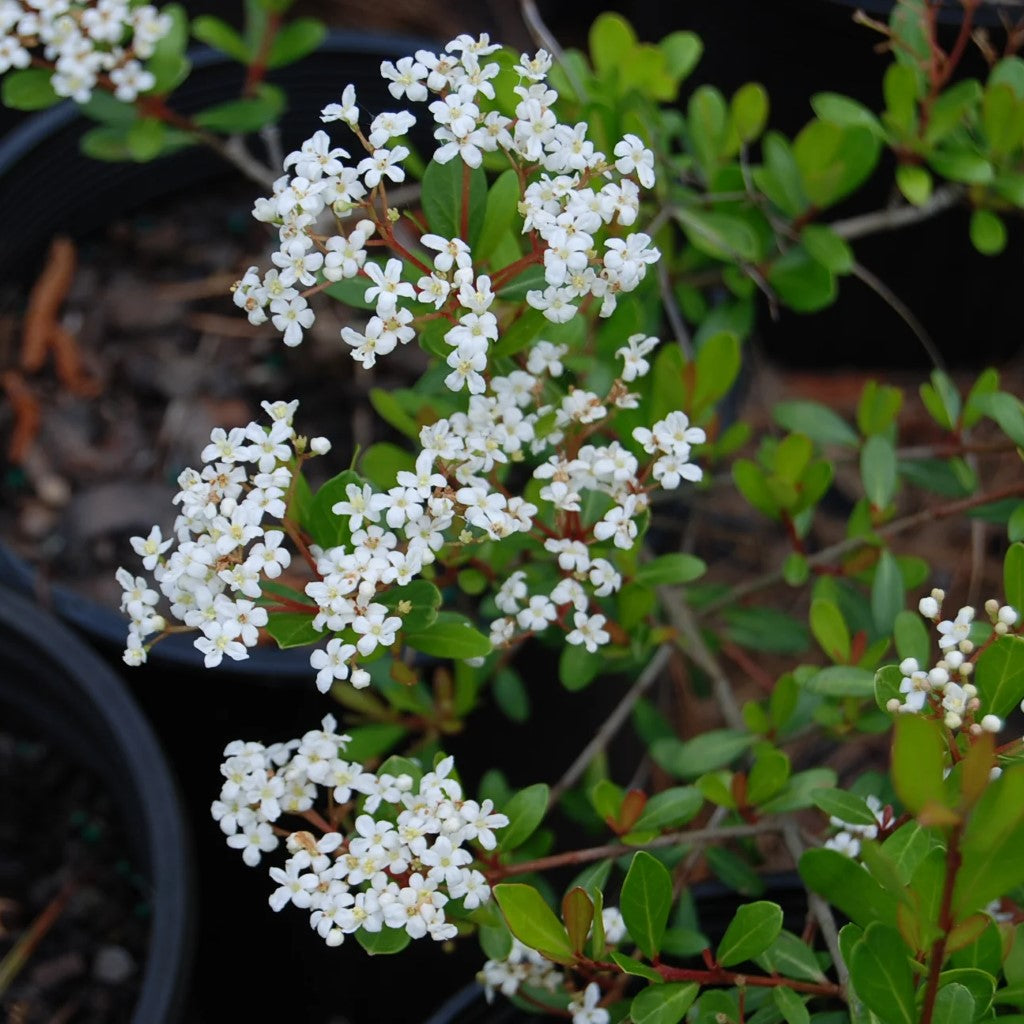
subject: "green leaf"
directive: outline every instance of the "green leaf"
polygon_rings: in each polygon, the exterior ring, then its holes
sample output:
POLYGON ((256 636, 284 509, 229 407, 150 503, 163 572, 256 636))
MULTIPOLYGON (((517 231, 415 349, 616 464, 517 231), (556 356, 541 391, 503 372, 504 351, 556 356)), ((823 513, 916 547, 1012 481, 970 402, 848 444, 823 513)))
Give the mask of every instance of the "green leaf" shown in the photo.
POLYGON ((869 129, 878 138, 884 138, 884 129, 877 117, 868 107, 849 97, 835 92, 822 92, 814 94, 811 98, 811 105, 814 112, 820 120, 846 126, 857 126, 869 129))
POLYGON ((1005 434, 1018 446, 1024 446, 1024 409, 1019 398, 1005 392, 993 392, 976 396, 974 405, 983 413, 997 422, 1005 434))
MULTIPOLYGON (((734 331, 718 330, 698 342, 695 363, 695 378, 691 414, 697 416, 706 408, 726 396, 735 383, 742 366, 742 355, 740 339, 734 331)), ((672 408, 678 408, 678 402, 672 408)))
POLYGON ((755 807, 761 805, 777 794, 787 783, 790 773, 790 758, 783 752, 765 744, 758 752, 748 775, 747 790, 747 802, 755 807))
POLYGON ((833 601, 823 598, 814 598, 811 604, 809 616, 811 631, 825 654, 835 662, 846 662, 850 659, 851 643, 848 627, 840 609, 833 601))
POLYGON ((464 175, 468 182, 467 194, 469 206, 466 218, 469 226, 469 238, 462 239, 472 248, 482 226, 487 200, 486 175, 482 168, 471 169, 460 159, 454 159, 443 165, 432 159, 424 172, 422 184, 423 209, 431 231, 447 239, 463 237, 463 213, 464 175))
POLYGON ((166 132, 166 127, 164 123, 154 118, 140 118, 129 127, 126 137, 126 144, 132 159, 138 162, 147 162, 159 156, 163 151, 166 132))
POLYGON ((903 579, 898 562, 888 549, 883 549, 876 565, 871 588, 871 606, 872 620, 877 632, 882 635, 891 634, 896 616, 905 608, 905 592, 903 579))
POLYGON ((805 851, 799 865, 799 873, 809 888, 823 896, 852 921, 864 927, 875 921, 894 925, 896 920, 896 902, 862 866, 839 852, 824 848, 805 851))
POLYGON ((764 130, 768 118, 769 106, 768 94, 763 86, 758 83, 746 83, 737 90, 730 103, 729 124, 731 131, 741 143, 748 144, 756 140, 764 130))
POLYGON ((977 251, 984 255, 996 255, 1004 250, 1007 242, 1007 230, 1003 220, 996 214, 986 209, 976 209, 972 214, 970 219, 969 232, 971 241, 977 251))
POLYGON ((761 805, 762 814, 781 813, 812 806, 813 794, 822 787, 834 787, 836 782, 835 772, 828 768, 812 768, 792 775, 787 786, 782 793, 761 805))
POLYGON ((269 614, 266 630, 275 640, 280 649, 316 644, 325 634, 313 627, 313 613, 282 612, 269 614))
POLYGON ((940 989, 936 997, 932 1019, 933 1024, 962 1024, 975 1020, 975 1001, 968 989, 962 985, 954 982, 947 984, 940 989))
POLYGON ((1003 568, 1004 594, 1006 603, 1012 607, 1020 613, 1024 612, 1024 543, 1016 542, 1009 547, 1004 558, 1003 568))
POLYGON ((281 114, 280 94, 275 91, 266 90, 259 96, 234 100, 212 106, 195 114, 193 120, 201 127, 210 131, 228 134, 246 134, 255 132, 276 120, 281 114))
POLYGON ((837 287, 834 274, 810 255, 802 245, 794 245, 772 264, 768 276, 769 283, 777 293, 780 300, 796 312, 815 312, 831 304, 836 299, 837 287))
POLYGON ((773 407, 773 417, 778 424, 789 432, 804 434, 820 445, 832 445, 854 447, 859 443, 858 435, 840 416, 827 406, 811 400, 789 400, 775 403, 773 407))
POLYGON ((928 169, 920 165, 912 164, 901 164, 896 167, 895 176, 896 184, 903 196, 912 204, 916 206, 924 206, 931 197, 933 189, 933 179, 928 169))
POLYGON ((380 722, 347 728, 347 733, 351 737, 345 748, 345 755, 348 760, 360 763, 381 756, 394 747, 409 731, 406 727, 392 723, 380 722))
POLYGON ((403 407, 399 400, 392 391, 381 388, 370 388, 369 393, 370 403, 381 418, 387 423, 406 436, 415 441, 419 438, 420 426, 416 421, 403 407))
POLYGON ((880 141, 871 129, 858 125, 839 125, 833 122, 815 120, 807 124, 798 134, 793 143, 793 154, 800 172, 803 190, 814 205, 823 209, 837 202, 851 192, 866 179, 874 168, 880 153, 880 141))
POLYGON ((725 968, 750 960, 766 951, 775 941, 782 929, 783 913, 780 905, 767 901, 757 901, 739 907, 720 942, 715 955, 717 963, 725 968))
POLYGON ((527 721, 529 717, 530 707, 529 695, 519 674, 510 668, 503 668, 495 674, 492 684, 492 692, 496 703, 510 720, 520 723, 527 721))
POLYGON ((810 1016, 805 1004, 805 999, 800 997, 794 990, 781 986, 776 986, 772 991, 772 998, 776 1008, 782 1015, 787 1024, 809 1024, 810 1016))
POLYGON ((491 651, 490 639, 474 628, 468 619, 456 612, 440 611, 433 623, 424 630, 404 634, 404 640, 407 645, 425 654, 441 658, 462 659, 487 656, 491 651))
POLYGON ((192 35, 199 41, 226 54, 241 63, 248 64, 251 55, 245 43, 239 34, 227 23, 212 15, 201 15, 192 20, 192 35))
POLYGON ((509 819, 509 825, 502 829, 498 846, 499 850, 508 851, 518 848, 534 833, 541 823, 547 811, 549 792, 548 785, 541 783, 537 783, 516 792, 504 807, 503 811, 509 819))
POLYGON ((777 132, 767 132, 762 142, 763 166, 753 168, 751 173, 756 187, 788 217, 795 218, 807 210, 809 202, 803 191, 799 173, 790 144, 786 138, 777 132))
POLYGON ((51 84, 52 71, 44 68, 25 68, 8 72, 0 81, 0 101, 5 106, 15 110, 30 111, 48 108, 61 101, 51 84))
POLYGON ((907 948, 899 934, 894 928, 875 922, 867 927, 863 937, 854 947, 849 966, 852 980, 862 1001, 888 1024, 917 1024, 918 1016, 915 1001, 914 975, 911 966, 907 948))
POLYGON ((863 798, 848 791, 837 789, 823 789, 817 791, 812 798, 814 803, 827 814, 836 818, 845 823, 858 825, 877 826, 877 819, 863 798))
POLYGON ((706 562, 695 556, 682 553, 669 553, 643 563, 637 569, 635 578, 638 582, 651 586, 673 585, 689 583, 701 577, 707 570, 706 562))
POLYGON ((994 175, 993 166, 987 158, 973 149, 951 147, 947 149, 933 149, 927 155, 927 161, 936 173, 952 181, 972 185, 986 185, 992 182, 994 175))
POLYGON ((297 62, 312 53, 321 45, 327 34, 326 26, 317 19, 309 17, 300 17, 284 25, 274 37, 267 60, 267 67, 273 69, 297 62))
POLYGON ((1024 697, 1024 638, 1016 634, 999 637, 981 655, 976 663, 973 681, 978 688, 982 711, 1004 717, 1016 708, 1024 697))
POLYGON ((595 679, 605 664, 604 656, 597 652, 588 652, 583 645, 575 645, 566 643, 562 647, 559 657, 558 670, 559 681, 568 691, 577 691, 585 688, 595 679))
POLYGON ((520 883, 500 883, 494 887, 493 893, 512 934, 530 948, 536 950, 557 963, 568 964, 574 959, 566 930, 539 892, 532 886, 520 883))
POLYGON ((495 250, 512 227, 518 216, 518 204, 520 197, 519 177, 513 168, 507 168, 494 182, 488 190, 482 224, 478 241, 473 253, 474 260, 486 261, 495 250))
POLYGON ((172 3, 161 7, 161 14, 171 17, 171 29, 156 42, 153 54, 146 63, 146 67, 154 76, 156 81, 151 91, 159 96, 171 91, 187 77, 191 66, 185 55, 189 34, 189 27, 187 15, 182 5, 177 3, 172 3))
POLYGON ((347 499, 346 488, 351 485, 361 487, 365 482, 360 475, 350 470, 345 470, 323 483, 313 496, 305 519, 304 525, 316 543, 325 549, 348 544, 351 538, 348 517, 340 515, 332 511, 334 505, 347 499))
POLYGON ((364 476, 379 489, 386 490, 394 486, 398 471, 413 471, 415 467, 414 457, 407 450, 389 442, 379 442, 372 445, 363 452, 359 460, 359 467, 364 476))
POLYGON ((708 211, 693 207, 678 206, 672 210, 691 244, 700 251, 715 258, 730 261, 740 260, 750 262, 758 259, 760 252, 759 238, 745 218, 735 214, 714 210, 708 211))
POLYGON ((357 941, 369 955, 390 955, 403 951, 409 944, 411 938, 404 928, 383 927, 379 932, 370 932, 365 929, 359 929, 356 934, 357 941))
POLYGON ((662 984, 649 986, 636 995, 630 1005, 629 1017, 633 1024, 680 1024, 699 993, 700 986, 693 982, 671 982, 662 984))
POLYGON ((923 667, 929 660, 931 649, 931 637, 924 621, 918 613, 905 609, 897 614, 893 624, 893 632, 897 653, 900 659, 913 658, 923 667))
POLYGON ((658 44, 666 56, 666 70, 678 83, 687 77, 699 61, 703 51, 703 42, 695 32, 679 30, 671 33, 660 40, 658 44))
POLYGON ((656 984, 661 984, 664 980, 656 970, 643 962, 618 951, 613 951, 609 954, 613 962, 617 964, 625 974, 644 978, 656 984))
POLYGON ((784 612, 774 607, 732 607, 725 611, 726 635, 732 642, 750 649, 782 654, 799 654, 806 650, 810 639, 809 631, 799 622, 784 612))
POLYGON ((953 381, 943 371, 935 370, 930 376, 929 382, 922 383, 919 390, 923 402, 928 411, 940 426, 946 429, 952 429, 958 420, 961 409, 960 395, 953 381))
POLYGON ((854 266, 854 256, 849 244, 828 226, 811 224, 806 226, 802 231, 800 237, 803 245, 811 257, 835 274, 848 274, 854 266))
POLYGON ((629 21, 619 13, 603 12, 595 20, 591 26, 588 36, 588 46, 594 67, 600 77, 614 79, 614 74, 624 60, 629 59, 637 45, 637 37, 629 21))
POLYGON ((631 938, 647 957, 653 959, 659 952, 672 902, 672 882, 668 869, 653 856, 640 850, 634 855, 621 889, 619 908, 631 938))
POLYGON ((907 810, 916 815, 929 803, 944 803, 945 744, 938 725, 933 721, 917 715, 900 715, 895 722, 892 761, 892 781, 897 794, 907 810))
POLYGON ((651 746, 651 755, 655 762, 666 771, 679 778, 695 778, 707 772, 728 764, 749 748, 757 738, 739 730, 721 729, 708 731, 683 742, 675 737, 656 740, 651 746))
POLYGON ((782 930, 769 948, 755 958, 755 962, 764 970, 787 977, 815 982, 824 981, 826 977, 813 950, 802 940, 793 933, 782 930))
POLYGON ((672 787, 650 797, 644 806, 644 810, 633 826, 634 831, 661 830, 680 827, 694 818, 703 804, 703 796, 694 786, 672 787))
POLYGON ((572 950, 576 956, 581 956, 594 919, 595 910, 594 904, 589 894, 581 887, 570 888, 563 899, 562 906, 562 915, 572 950))
POLYGON ((860 471, 866 496, 875 508, 884 509, 893 501, 897 483, 897 463, 894 448, 890 440, 879 433, 867 439, 862 449, 860 459, 860 471))

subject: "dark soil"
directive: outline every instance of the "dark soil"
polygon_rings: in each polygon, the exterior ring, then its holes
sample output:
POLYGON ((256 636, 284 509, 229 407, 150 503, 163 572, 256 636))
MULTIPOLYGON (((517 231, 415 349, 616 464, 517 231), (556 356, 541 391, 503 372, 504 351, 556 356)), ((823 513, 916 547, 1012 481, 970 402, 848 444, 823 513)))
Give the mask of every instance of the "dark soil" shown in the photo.
MULTIPOLYGON (((274 237, 250 216, 255 187, 216 183, 211 188, 183 195, 114 221, 106 232, 79 243, 73 280, 59 322, 72 337, 91 388, 79 395, 62 380, 51 359, 40 372, 23 377, 41 415, 33 441, 24 454, 0 456, 0 535, 19 556, 38 568, 46 579, 72 587, 85 598, 116 609, 121 593, 113 575, 119 565, 141 571, 128 539, 159 523, 167 534, 175 516, 176 476, 187 466, 199 466, 199 454, 214 426, 230 427, 263 418, 261 400, 302 398, 296 426, 307 436, 327 435, 335 449, 311 465, 314 482, 349 466, 354 444, 365 446, 381 436, 367 398, 368 387, 409 385, 416 379, 421 353, 411 350, 354 380, 353 362, 339 336, 343 312, 336 303, 318 303, 318 321, 299 349, 287 349, 271 324, 253 328, 231 301, 230 287, 250 265, 268 266, 274 237)), ((0 291, 0 372, 17 368, 23 344, 24 291, 0 291)), ((16 425, 11 404, 0 410, 0 437, 9 439, 16 425)))
POLYGON ((16 945, 22 943, 23 963, 4 991, 0 983, 0 1006, 8 1024, 120 1024, 131 1019, 148 942, 148 911, 145 880, 138 876, 126 855, 128 843, 109 794, 98 780, 29 732, 16 726, 5 713, 5 728, 0 733, 0 790, 4 795, 4 811, 0 818, 0 976, 18 959, 16 945), (32 942, 31 932, 42 933, 32 942))

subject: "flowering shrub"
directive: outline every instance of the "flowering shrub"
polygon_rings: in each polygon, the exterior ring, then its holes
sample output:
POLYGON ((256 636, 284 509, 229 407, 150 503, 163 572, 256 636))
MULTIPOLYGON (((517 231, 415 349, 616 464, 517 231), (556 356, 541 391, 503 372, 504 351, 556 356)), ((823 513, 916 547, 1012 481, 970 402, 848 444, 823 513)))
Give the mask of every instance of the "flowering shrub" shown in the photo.
MULTIPOLYGON (((701 47, 689 32, 641 45, 621 18, 599 18, 584 54, 516 53, 470 34, 380 67, 397 109, 365 114, 352 86, 322 110, 322 128, 287 156, 253 215, 277 233, 267 267, 250 267, 232 291, 239 311, 298 347, 327 300, 361 311, 338 339, 366 370, 416 344, 429 362, 415 389, 370 393, 376 411, 409 445, 375 444, 314 490, 306 470, 332 443, 303 435, 300 399, 265 401, 266 420, 212 433, 198 468, 181 473, 174 530, 132 539, 145 575, 119 571, 130 626, 124 660, 139 666, 164 634, 187 630, 211 669, 265 641, 310 649, 310 682, 345 709, 345 735, 332 714, 299 740, 229 744, 212 816, 249 867, 271 858, 269 904, 309 911, 312 928, 332 946, 351 935, 371 953, 397 953, 413 939, 478 936, 484 991, 580 1024, 695 1021, 892 1022, 1016 1019, 1024 980, 1024 769, 1012 719, 1024 698, 1024 490, 1016 460, 1024 443, 1024 409, 988 369, 965 392, 938 366, 919 391, 931 430, 925 445, 901 445, 903 391, 871 380, 851 421, 815 400, 780 401, 765 437, 727 416, 755 294, 806 312, 831 302, 839 278, 858 269, 849 241, 886 218, 826 223, 823 216, 871 174, 884 145, 896 152, 903 223, 969 200, 974 245, 995 253, 1024 168, 1024 61, 995 58, 989 83, 950 83, 956 55, 937 48, 934 5, 904 0, 884 29, 893 52, 882 117, 835 93, 815 97, 816 118, 792 142, 766 130, 767 96, 753 84, 728 101, 709 86, 693 92, 684 115, 672 104, 701 47), (635 680, 561 779, 515 790, 493 773, 469 799, 444 738, 473 725, 473 709, 491 698, 513 719, 529 715, 520 659, 546 647, 555 652, 546 684, 582 690, 599 678, 635 680), (768 574, 727 585, 714 580, 716 566, 672 543, 667 520, 728 485, 787 545, 768 574), (998 526, 1002 594, 951 614, 938 583, 947 571, 896 546, 918 527, 968 514, 998 526), (794 924, 772 899, 742 899, 719 936, 709 937, 687 892, 701 864, 744 896, 763 896, 764 840, 776 836, 808 891, 807 916, 794 924), (670 664, 688 671, 723 719, 713 728, 683 732, 644 695, 670 664), (615 782, 602 755, 631 713, 648 757, 632 784, 615 782), (809 739, 883 758, 852 779, 804 756, 809 739), (841 474, 852 497, 841 539, 826 544, 815 529, 841 474), (557 809, 594 839, 551 853, 557 809), (1015 476, 991 489, 981 456, 1009 457, 1015 476), (551 877, 577 870, 559 898, 551 877)), ((216 20, 200 20, 198 35, 254 64, 283 29, 276 11, 255 51, 216 20)), ((9 0, 8 64, 29 44, 27 9, 9 0)), ((240 132, 264 123, 257 77, 236 115, 240 132)), ((134 80, 163 103, 158 74, 142 65, 134 80)), ((147 97, 134 131, 165 109, 147 97)), ((5 91, 31 95, 38 77, 5 91)))

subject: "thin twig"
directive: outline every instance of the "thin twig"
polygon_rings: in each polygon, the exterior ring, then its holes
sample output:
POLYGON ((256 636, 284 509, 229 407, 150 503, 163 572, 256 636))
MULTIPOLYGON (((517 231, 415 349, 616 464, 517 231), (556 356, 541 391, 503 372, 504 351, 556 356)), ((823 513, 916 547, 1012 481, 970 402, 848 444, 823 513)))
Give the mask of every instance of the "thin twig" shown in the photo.
POLYGON ((861 264, 855 262, 850 271, 852 275, 860 280, 875 292, 899 316, 915 335, 934 367, 944 371, 945 365, 943 358, 927 331, 912 311, 885 283, 861 264))
POLYGON ((580 101, 585 103, 589 98, 586 89, 576 76, 573 70, 566 60, 564 51, 556 38, 543 20, 534 0, 520 0, 520 9, 524 23, 537 45, 548 51, 562 68, 580 101))
POLYGON ((964 198, 964 188, 957 186, 945 186, 936 190, 925 204, 919 205, 899 205, 832 222, 827 225, 847 241, 882 232, 897 230, 926 220, 954 206, 964 198))
POLYGON ((548 806, 553 808, 563 793, 577 782, 593 759, 602 751, 625 722, 637 701, 652 684, 664 668, 672 652, 672 646, 665 644, 657 649, 632 686, 605 720, 598 731, 583 749, 556 784, 551 788, 548 806))
MULTIPOLYGON (((829 563, 864 547, 872 546, 875 542, 924 525, 986 504, 1024 495, 1024 484, 1018 484, 993 492, 978 494, 940 506, 927 508, 877 528, 868 536, 849 537, 807 556, 808 566, 812 568, 829 563)), ((780 582, 784 579, 780 568, 749 579, 738 585, 700 609, 699 617, 704 618, 724 607, 731 605, 743 598, 780 582)))
MULTIPOLYGON (((845 988, 849 978, 848 969, 843 958, 839 944, 837 925, 829 903, 816 893, 807 888, 808 908, 817 922, 826 945, 832 958, 840 984, 845 988)), ((783 823, 781 829, 782 838, 794 862, 797 867, 806 847, 800 836, 798 827, 792 819, 786 819, 783 823)))
POLYGON ((658 590, 659 601, 666 611, 670 624, 677 630, 679 647, 708 675, 711 681, 713 695, 727 724, 733 729, 745 729, 745 723, 728 677, 704 640, 695 616, 682 595, 675 588, 663 587, 658 590))

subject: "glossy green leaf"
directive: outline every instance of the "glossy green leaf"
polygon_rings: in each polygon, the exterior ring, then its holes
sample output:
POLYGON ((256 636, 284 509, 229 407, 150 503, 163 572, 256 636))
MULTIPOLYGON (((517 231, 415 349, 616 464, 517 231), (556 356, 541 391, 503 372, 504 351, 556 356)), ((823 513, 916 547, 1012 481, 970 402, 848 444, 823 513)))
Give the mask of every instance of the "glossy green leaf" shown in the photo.
POLYGON ((510 668, 503 668, 496 672, 491 685, 492 693, 498 706, 510 720, 520 723, 527 721, 530 713, 530 702, 528 692, 519 674, 510 668))
POLYGON ((651 747, 651 755, 657 764, 672 775, 685 779, 695 778, 711 770, 729 764, 752 745, 757 738, 739 730, 722 729, 707 731, 685 741, 680 740, 674 737, 656 740, 651 747))
POLYGON ((839 125, 833 122, 815 120, 807 124, 798 134, 793 143, 793 153, 800 171, 803 191, 818 208, 825 208, 845 197, 864 181, 874 168, 880 153, 879 140, 870 128, 856 125, 839 125))
POLYGON ((897 794, 907 810, 916 815, 930 803, 944 803, 945 744, 938 724, 932 720, 913 714, 899 716, 895 721, 892 761, 892 781, 897 794))
POLYGON ((783 654, 800 654, 806 650, 810 640, 809 632, 803 624, 782 611, 771 607, 751 607, 732 607, 724 613, 726 621, 725 635, 735 643, 751 649, 783 654))
POLYGON ((487 199, 486 175, 482 168, 471 169, 459 158, 443 164, 433 160, 427 165, 422 181, 423 210, 431 231, 446 239, 462 238, 464 225, 468 227, 468 238, 463 238, 472 248, 482 225, 487 199), (468 209, 464 212, 464 198, 468 200, 468 209))
POLYGON ((326 27, 320 20, 310 17, 299 17, 283 25, 274 38, 267 60, 267 68, 275 69, 294 63, 314 52, 322 43, 327 33, 326 27))
POLYGON ((369 955, 392 955, 402 951, 409 945, 411 938, 404 928, 383 927, 378 932, 371 932, 361 928, 356 932, 356 940, 369 955))
POLYGON ((984 712, 1004 717, 1016 708, 1024 697, 1024 638, 1016 635, 999 636, 981 655, 976 663, 973 681, 977 688, 984 712))
POLYGON ((565 928, 534 886, 520 883, 500 883, 493 888, 493 893, 513 935, 530 948, 559 963, 571 963, 573 959, 572 949, 565 928))
POLYGON ((879 634, 886 635, 892 632, 896 616, 904 609, 906 600, 904 583, 898 562, 888 549, 883 549, 879 555, 871 585, 871 611, 873 624, 879 634))
POLYGON ((758 751, 747 777, 747 802, 756 807, 766 802, 780 792, 785 787, 790 775, 790 758, 782 751, 767 745, 758 751))
POLYGON ((480 233, 473 255, 476 260, 486 261, 497 248, 500 242, 510 230, 518 217, 518 204, 520 197, 520 188, 518 176, 513 168, 507 168, 493 183, 488 190, 480 233))
POLYGON ((559 656, 558 669, 559 682, 568 690, 573 691, 584 689, 596 678, 605 664, 605 660, 601 653, 587 651, 585 646, 565 643, 559 656))
POLYGON ((904 609, 897 614, 893 623, 893 635, 899 659, 913 658, 923 667, 929 660, 931 648, 931 637, 922 617, 916 612, 904 609))
POLYGON ((638 566, 635 576, 636 581, 649 586, 675 585, 689 583, 703 576, 707 569, 706 563, 702 559, 683 553, 670 553, 656 557, 638 566))
POLYGON ((325 634, 313 628, 313 613, 289 612, 269 613, 266 630, 275 640, 280 649, 316 644, 325 634))
POLYGON ((636 995, 630 1005, 629 1018, 634 1024, 680 1024, 699 993, 701 987, 695 982, 671 982, 665 984, 650 986, 636 995))
POLYGON ((345 470, 325 482, 313 495, 303 524, 316 543, 325 549, 348 544, 351 538, 348 517, 334 512, 333 507, 339 503, 347 500, 347 488, 351 486, 362 487, 365 482, 361 476, 352 470, 345 470))
POLYGON ((188 74, 190 66, 185 54, 189 36, 189 23, 184 7, 177 2, 161 7, 161 14, 170 17, 170 29, 156 42, 153 54, 146 63, 146 67, 154 76, 156 81, 151 91, 157 94, 165 94, 177 86, 188 74))
POLYGON ((895 176, 896 184, 903 196, 911 203, 916 206, 923 206, 931 197, 933 190, 933 178, 927 168, 917 164, 901 164, 896 167, 895 176))
POLYGON ((811 96, 811 106, 818 118, 824 121, 829 121, 839 125, 868 128, 878 139, 884 136, 884 128, 873 112, 863 104, 845 95, 833 92, 820 92, 811 96))
POLYGON ((954 982, 943 986, 937 994, 932 1017, 933 1024, 965 1024, 975 1019, 975 1001, 968 989, 962 985, 954 982))
POLYGON ((809 888, 823 896, 851 920, 864 927, 875 921, 894 925, 896 918, 896 902, 862 866, 839 852, 824 848, 807 850, 801 859, 799 869, 801 876, 809 888))
POLYGON ((566 893, 562 903, 562 915, 572 951, 578 956, 582 953, 594 919, 594 904, 589 894, 581 887, 574 887, 566 893))
POLYGON ((909 951, 895 928, 876 922, 866 928, 863 938, 854 946, 849 965, 851 977, 860 999, 888 1024, 919 1024, 915 1000, 914 974, 910 962, 909 951))
POLYGON ((809 1024, 811 1018, 806 1006, 806 1000, 799 995, 794 990, 781 986, 777 986, 771 990, 773 1003, 787 1024, 809 1024))
POLYGON ((8 108, 24 111, 32 111, 48 108, 61 101, 62 97, 58 96, 51 85, 52 71, 45 68, 25 68, 8 71, 0 82, 0 102, 8 108))
POLYGON ((201 15, 192 20, 191 30, 194 38, 244 64, 251 60, 249 50, 241 36, 226 22, 212 15, 201 15))
POLYGON ((971 185, 986 185, 992 182, 994 175, 993 165, 985 156, 973 149, 960 147, 950 147, 945 149, 936 149, 929 152, 927 159, 930 166, 938 174, 954 182, 971 185))
POLYGON ((245 134, 255 132, 278 119, 281 113, 278 93, 269 91, 257 97, 233 100, 207 108, 194 115, 194 122, 206 130, 228 134, 245 134))
POLYGON ((852 270, 854 263, 854 256, 849 244, 828 226, 812 224, 804 228, 800 236, 802 244, 812 258, 835 274, 847 274, 852 270))
POLYGON ((970 240, 979 253, 986 255, 996 255, 1003 251, 1006 245, 1008 236, 1005 223, 999 216, 991 211, 983 209, 976 209, 971 215, 969 227, 970 240))
POLYGON ((604 11, 591 25, 588 36, 588 46, 594 67, 600 77, 612 77, 621 63, 630 58, 637 43, 637 37, 629 21, 620 14, 604 11))
POLYGON ((131 158, 138 162, 148 162, 163 153, 167 129, 164 123, 154 118, 139 118, 129 128, 126 135, 126 144, 131 158))
POLYGON ((760 247, 758 237, 745 218, 725 211, 707 211, 694 207, 678 207, 673 210, 675 216, 691 244, 705 254, 723 260, 755 261, 759 258, 760 247))
POLYGON ((769 271, 768 280, 782 302, 796 312, 815 312, 831 304, 836 298, 838 291, 834 274, 810 255, 802 245, 796 245, 789 249, 773 263, 769 271))
POLYGON ((629 975, 644 978, 656 984, 661 984, 664 980, 660 974, 653 968, 641 961, 616 950, 610 953, 611 960, 620 967, 623 972, 629 975))
POLYGON ((820 445, 832 445, 852 447, 859 443, 858 435, 840 416, 827 406, 816 401, 795 399, 775 403, 772 410, 773 417, 777 423, 789 432, 804 434, 820 445))
POLYGON ((877 826, 877 819, 863 798, 845 790, 833 789, 820 789, 813 796, 813 803, 827 814, 834 817, 847 824, 877 826))
POLYGON ((547 811, 550 790, 546 784, 537 783, 516 792, 502 809, 509 819, 509 825, 500 831, 498 848, 503 851, 513 850, 519 847, 534 833, 541 823, 547 811))
POLYGON ((929 412, 939 425, 951 430, 958 420, 961 412, 961 401, 959 393, 955 385, 948 375, 936 369, 931 375, 928 382, 922 383, 919 390, 922 401, 929 412))
POLYGON ((731 131, 741 143, 748 144, 756 140, 764 130, 768 118, 769 108, 768 94, 763 86, 758 83, 746 83, 738 89, 730 101, 729 124, 731 131))
POLYGON ((974 403, 985 415, 995 420, 1006 435, 1018 446, 1024 447, 1024 407, 1017 396, 1000 391, 978 395, 974 403))
POLYGON ((792 775, 785 789, 778 795, 761 805, 760 809, 763 814, 782 813, 812 806, 814 792, 823 787, 834 787, 836 783, 836 774, 831 768, 812 768, 792 775))
POLYGON ((851 646, 849 630, 841 611, 835 603, 823 598, 816 598, 812 601, 809 616, 810 626, 812 633, 826 655, 835 662, 847 662, 850 656, 851 646))
POLYGON ((876 434, 869 437, 862 448, 860 459, 860 470, 866 496, 875 508, 885 509, 894 499, 897 482, 897 465, 895 451, 891 442, 884 435, 876 434))
POLYGON ((782 929, 783 913, 780 905, 767 901, 758 901, 739 906, 716 950, 715 957, 718 964, 725 968, 753 959, 766 951, 775 941, 782 929))
POLYGON ((660 49, 665 53, 667 71, 678 83, 687 77, 699 61, 703 51, 703 42, 696 33, 689 31, 674 31, 661 39, 658 44, 660 49))
POLYGON ((695 787, 687 786, 681 787, 677 786, 665 790, 652 796, 648 799, 640 816, 634 824, 634 830, 638 831, 671 829, 680 827, 694 818, 703 804, 703 797, 695 787))
POLYGON ((732 330, 718 330, 702 339, 698 344, 695 362, 695 378, 691 414, 697 416, 706 408, 727 395, 734 385, 742 367, 742 352, 739 336, 732 330))
POLYGON ((782 930, 768 949, 754 958, 756 963, 766 971, 794 979, 818 982, 825 981, 825 975, 814 952, 809 945, 793 933, 782 930))
POLYGON ((672 880, 667 868, 653 856, 640 850, 634 855, 621 889, 619 908, 631 938, 645 955, 652 959, 658 954, 672 904, 672 880))
POLYGON ((1004 556, 1003 569, 1004 592, 1005 602, 1020 613, 1024 613, 1024 543, 1018 542, 1011 545, 1004 556))
POLYGON ((433 623, 423 630, 405 633, 404 639, 407 645, 425 654, 441 658, 461 659, 487 656, 491 650, 490 640, 474 628, 468 619, 456 612, 440 611, 433 623))

